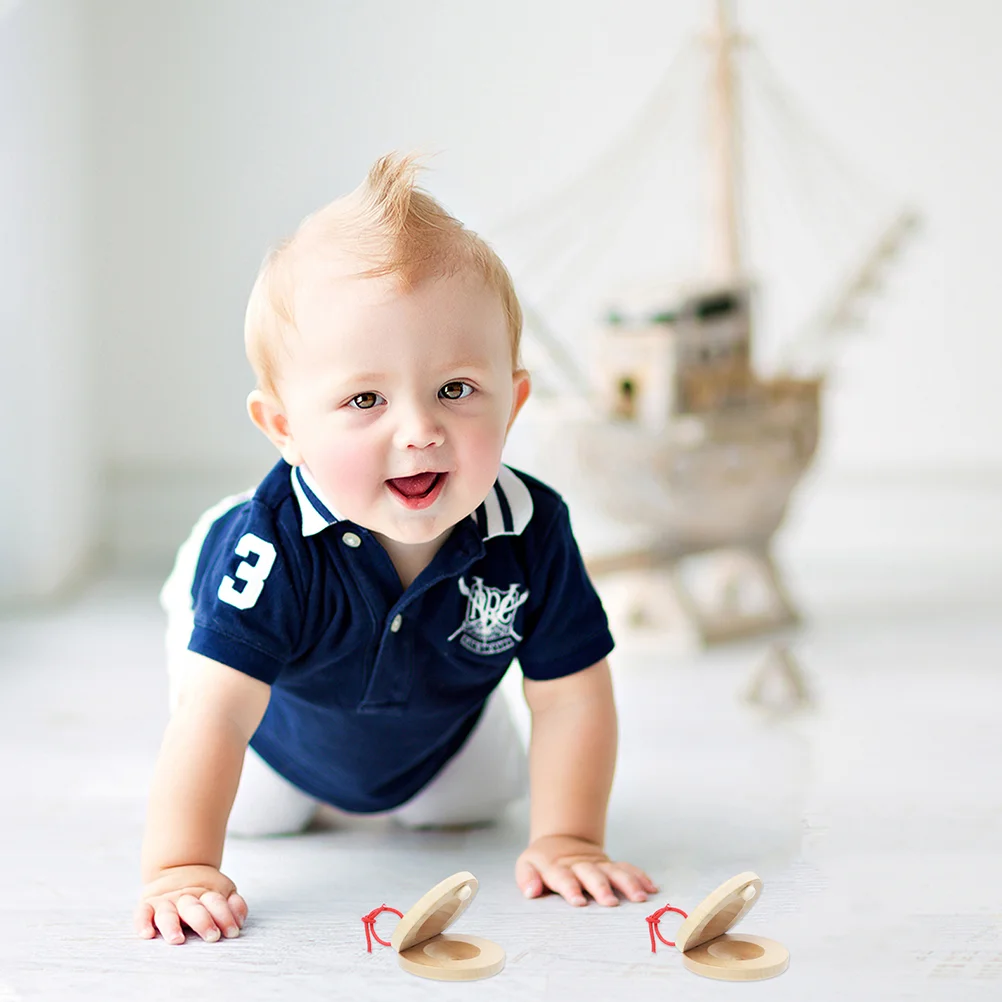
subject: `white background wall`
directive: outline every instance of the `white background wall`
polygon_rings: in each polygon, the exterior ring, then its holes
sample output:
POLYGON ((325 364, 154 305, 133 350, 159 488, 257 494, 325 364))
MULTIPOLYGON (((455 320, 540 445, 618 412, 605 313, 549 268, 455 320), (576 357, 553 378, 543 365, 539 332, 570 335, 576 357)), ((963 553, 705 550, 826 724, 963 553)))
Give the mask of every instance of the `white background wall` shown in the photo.
MULTIPOLYGON (((242 308, 264 250, 313 208, 356 185, 375 156, 394 148, 440 151, 425 182, 452 210, 490 238, 490 222, 565 181, 600 150, 650 94, 672 54, 706 17, 705 0, 512 0, 508 2, 274 0, 24 0, 1 23, 3 144, 0 210, 13 224, 2 240, 5 390, 0 407, 9 445, 0 506, 3 560, 22 567, 43 534, 54 530, 65 576, 81 563, 80 540, 99 543, 119 561, 161 567, 200 507, 255 480, 273 459, 269 446, 245 419, 243 401, 250 383, 241 343, 242 308)), ((817 128, 869 177, 922 208, 927 226, 892 276, 864 339, 848 343, 826 397, 824 447, 796 502, 783 546, 798 554, 882 553, 908 558, 936 551, 977 559, 1002 556, 1002 408, 997 267, 1002 226, 1000 118, 1002 7, 993 0, 843 0, 838 4, 754 0, 738 12, 817 128)))
POLYGON ((5 448, 0 467, 0 599, 49 594, 78 575, 94 545, 99 523, 99 466, 104 457, 92 410, 94 381, 88 252, 89 179, 82 5, 65 0, 19 6, 0 2, 0 394, 0 422, 5 448))

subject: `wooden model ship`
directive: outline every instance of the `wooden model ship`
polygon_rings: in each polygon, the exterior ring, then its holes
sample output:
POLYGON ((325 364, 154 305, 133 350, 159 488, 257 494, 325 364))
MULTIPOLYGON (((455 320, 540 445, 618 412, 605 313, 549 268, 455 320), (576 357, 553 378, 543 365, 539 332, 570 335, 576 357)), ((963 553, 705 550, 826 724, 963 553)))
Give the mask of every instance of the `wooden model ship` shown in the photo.
MULTIPOLYGON (((798 618, 771 555, 772 538, 783 520, 790 497, 816 452, 823 373, 760 375, 754 370, 752 348, 752 289, 741 250, 741 166, 735 52, 747 40, 735 31, 728 2, 716 0, 710 41, 710 151, 706 173, 710 197, 709 253, 704 279, 670 295, 664 282, 638 302, 613 304, 592 341, 590 372, 584 374, 539 310, 527 307, 527 328, 588 403, 560 428, 564 455, 588 475, 582 478, 601 512, 635 528, 635 543, 617 552, 591 555, 587 562, 592 575, 606 577, 606 598, 616 577, 621 612, 632 621, 665 629, 688 641, 705 643, 775 629, 798 618)), ((812 334, 824 338, 846 326, 861 295, 872 288, 877 272, 916 220, 913 214, 897 212, 823 313, 812 334)))

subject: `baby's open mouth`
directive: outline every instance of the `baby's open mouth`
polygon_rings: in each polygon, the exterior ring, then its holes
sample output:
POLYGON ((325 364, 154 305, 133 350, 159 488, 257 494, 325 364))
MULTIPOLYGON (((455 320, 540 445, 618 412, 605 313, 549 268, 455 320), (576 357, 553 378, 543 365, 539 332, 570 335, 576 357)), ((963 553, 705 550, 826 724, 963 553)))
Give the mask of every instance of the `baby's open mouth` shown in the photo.
POLYGON ((437 472, 427 472, 406 477, 391 479, 386 482, 406 498, 413 499, 424 497, 431 493, 445 474, 437 472))

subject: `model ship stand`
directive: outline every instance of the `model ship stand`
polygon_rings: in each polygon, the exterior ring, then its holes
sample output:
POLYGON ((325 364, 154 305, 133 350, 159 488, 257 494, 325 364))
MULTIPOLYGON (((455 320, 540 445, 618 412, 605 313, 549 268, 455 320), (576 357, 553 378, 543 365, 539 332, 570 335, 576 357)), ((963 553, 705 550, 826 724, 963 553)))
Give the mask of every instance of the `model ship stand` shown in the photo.
POLYGON ((781 715, 788 714, 813 706, 813 700, 805 675, 798 660, 786 645, 772 642, 753 674, 750 683, 743 692, 741 697, 744 702, 771 713, 781 715))
POLYGON ((591 574, 601 579, 599 586, 611 619, 622 627, 669 635, 678 650, 690 650, 717 643, 774 632, 800 623, 800 615, 786 592, 768 548, 731 548, 700 555, 689 567, 685 558, 660 558, 652 551, 640 551, 591 560, 586 564, 591 574))

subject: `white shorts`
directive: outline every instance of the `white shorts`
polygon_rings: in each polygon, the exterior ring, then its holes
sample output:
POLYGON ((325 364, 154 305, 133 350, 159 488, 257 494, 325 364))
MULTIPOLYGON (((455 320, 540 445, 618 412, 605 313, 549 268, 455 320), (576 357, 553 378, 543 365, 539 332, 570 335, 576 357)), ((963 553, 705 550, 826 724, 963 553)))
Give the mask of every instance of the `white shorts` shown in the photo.
MULTIPOLYGON (((505 693, 495 689, 471 734, 456 754, 429 783, 405 804, 376 816, 389 816, 410 828, 488 823, 498 819, 508 805, 528 794, 528 771, 525 747, 513 721, 505 693)), ((247 836, 289 834, 302 831, 314 817, 321 804, 274 771, 253 749, 248 748, 227 829, 228 834, 247 836)), ((238 499, 230 497, 205 513, 179 552, 173 571, 161 591, 161 604, 167 615, 166 647, 171 710, 175 708, 181 675, 191 663, 185 656, 192 628, 191 585, 201 543, 214 520, 238 499)))

